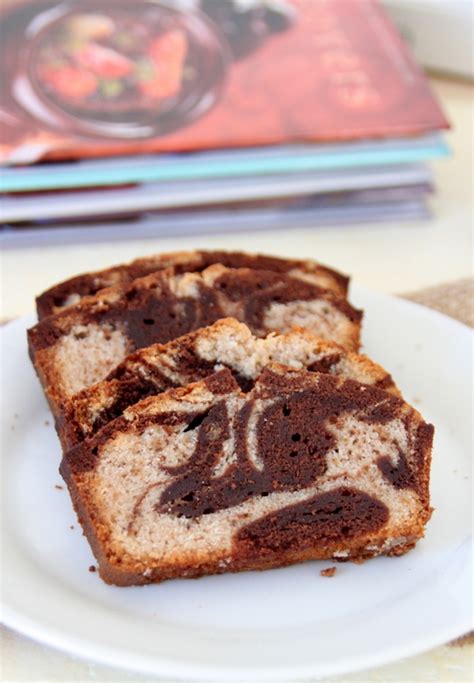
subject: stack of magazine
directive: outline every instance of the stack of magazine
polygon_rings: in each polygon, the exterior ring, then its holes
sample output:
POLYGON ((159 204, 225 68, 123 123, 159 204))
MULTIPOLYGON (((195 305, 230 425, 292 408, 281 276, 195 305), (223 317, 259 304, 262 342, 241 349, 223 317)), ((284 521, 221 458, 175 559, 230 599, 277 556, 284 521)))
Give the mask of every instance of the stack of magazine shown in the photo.
POLYGON ((1 8, 0 75, 0 180, 3 242, 158 235, 423 218, 428 215, 426 200, 434 186, 428 162, 449 153, 441 132, 448 125, 424 77, 377 0, 70 0, 3 0, 1 8))

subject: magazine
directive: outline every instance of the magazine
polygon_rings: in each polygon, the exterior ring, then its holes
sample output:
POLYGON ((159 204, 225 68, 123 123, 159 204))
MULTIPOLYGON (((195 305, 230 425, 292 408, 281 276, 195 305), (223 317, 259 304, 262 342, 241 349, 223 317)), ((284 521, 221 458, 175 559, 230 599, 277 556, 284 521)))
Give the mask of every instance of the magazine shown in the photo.
POLYGON ((2 28, 0 47, 0 163, 26 164, 43 159, 67 160, 110 155, 169 153, 275 145, 322 143, 419 135, 448 126, 423 74, 376 0, 253 0, 2 0, 0 14, 2 28))

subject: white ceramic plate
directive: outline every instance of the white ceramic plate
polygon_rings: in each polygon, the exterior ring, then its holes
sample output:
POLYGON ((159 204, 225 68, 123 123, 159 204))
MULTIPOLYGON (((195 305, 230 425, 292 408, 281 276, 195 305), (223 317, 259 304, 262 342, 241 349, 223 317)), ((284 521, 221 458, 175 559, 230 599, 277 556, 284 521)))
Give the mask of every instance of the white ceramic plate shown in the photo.
POLYGON ((3 614, 6 624, 32 637, 75 654, 117 666, 160 675, 212 680, 277 681, 340 674, 381 664, 431 648, 472 629, 471 596, 471 365, 471 330, 453 320, 403 300, 355 289, 351 298, 365 309, 364 350, 392 372, 408 400, 414 403, 436 427, 432 480, 432 501, 436 510, 428 526, 426 538, 411 552, 400 558, 378 558, 362 565, 340 564, 334 579, 321 578, 319 571, 330 563, 314 562, 279 570, 166 582, 161 585, 127 588, 109 587, 87 569, 95 561, 76 521, 69 499, 58 472, 60 451, 41 390, 27 357, 25 331, 34 318, 20 319, 2 329, 3 357, 2 406, 3 534, 3 614))

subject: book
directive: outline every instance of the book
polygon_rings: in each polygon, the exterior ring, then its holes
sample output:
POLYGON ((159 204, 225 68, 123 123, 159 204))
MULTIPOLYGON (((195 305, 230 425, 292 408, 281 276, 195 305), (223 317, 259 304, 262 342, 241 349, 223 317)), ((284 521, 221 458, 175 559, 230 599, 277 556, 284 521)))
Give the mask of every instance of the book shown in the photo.
MULTIPOLYGON (((95 0, 92 6, 78 0, 3 0, 1 7, 0 114, 0 163, 32 163, 41 160, 69 160, 112 155, 169 154, 222 150, 228 157, 233 149, 279 145, 304 147, 298 154, 308 154, 305 145, 419 136, 448 126, 424 76, 376 0, 281 0, 277 3, 245 2, 238 0, 178 0, 158 3, 154 0, 95 0)), ((156 156, 150 161, 160 167, 156 156)))
POLYGON ((41 190, 78 188, 121 185, 131 183, 156 182, 162 183, 230 178, 234 180, 248 176, 288 176, 297 173, 330 174, 341 170, 356 169, 360 172, 371 166, 388 166, 419 162, 446 156, 450 151, 438 133, 432 133, 413 138, 405 138, 320 145, 300 145, 239 149, 231 152, 220 150, 187 154, 170 154, 121 157, 82 160, 72 163, 61 162, 0 169, 0 192, 25 192, 41 190))
POLYGON ((113 216, 83 219, 48 221, 40 219, 20 224, 6 225, 0 233, 0 245, 3 249, 49 245, 91 243, 103 241, 141 239, 170 236, 212 234, 220 235, 230 232, 239 232, 253 234, 257 231, 290 230, 305 227, 317 228, 321 226, 375 223, 426 219, 431 216, 424 200, 432 188, 428 185, 407 187, 381 188, 364 192, 357 191, 328 196, 312 196, 296 197, 270 201, 246 202, 236 205, 193 206, 119 217, 113 216))
POLYGON ((315 173, 293 173, 289 176, 274 175, 252 176, 241 178, 217 178, 191 181, 148 183, 144 184, 105 188, 96 188, 14 194, 2 197, 1 214, 3 223, 15 223, 35 220, 39 215, 43 220, 70 219, 76 217, 116 215, 188 207, 204 207, 216 204, 285 199, 292 197, 300 197, 310 194, 314 196, 381 188, 404 187, 430 185, 432 181, 432 174, 425 164, 408 164, 338 169, 315 173))

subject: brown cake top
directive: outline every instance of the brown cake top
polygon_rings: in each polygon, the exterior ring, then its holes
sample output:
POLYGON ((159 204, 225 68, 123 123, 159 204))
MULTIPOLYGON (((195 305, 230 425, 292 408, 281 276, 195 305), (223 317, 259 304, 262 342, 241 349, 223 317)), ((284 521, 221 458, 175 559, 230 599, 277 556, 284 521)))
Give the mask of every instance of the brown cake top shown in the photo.
POLYGON ((220 318, 227 317, 233 304, 238 317, 245 320, 253 329, 260 331, 264 328, 264 316, 269 304, 282 305, 294 302, 306 302, 316 299, 326 302, 334 307, 352 323, 358 323, 363 315, 343 298, 312 283, 268 271, 260 271, 243 268, 231 269, 216 264, 206 269, 201 273, 188 273, 176 276, 172 271, 162 271, 134 281, 130 284, 111 287, 92 297, 86 297, 77 304, 55 315, 41 321, 29 332, 36 349, 47 347, 76 326, 98 323, 124 327, 135 348, 141 348, 155 342, 165 342, 183 335, 191 329, 213 323, 220 318))
POLYGON ((314 261, 308 260, 289 259, 257 254, 249 254, 242 252, 210 251, 194 251, 190 252, 179 252, 150 256, 104 270, 79 275, 56 285, 41 294, 36 300, 39 319, 55 313, 78 302, 82 297, 93 295, 102 289, 120 284, 124 284, 158 271, 172 267, 176 274, 203 270, 209 266, 218 263, 231 268, 246 268, 271 271, 277 273, 287 273, 301 279, 307 279, 323 287, 331 289, 343 296, 346 295, 349 278, 340 273, 314 261))

